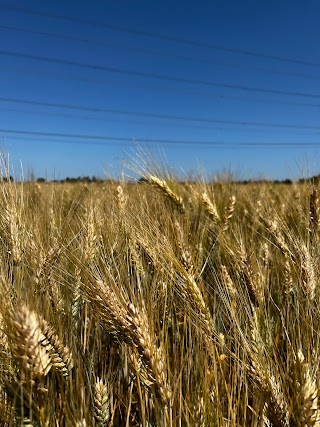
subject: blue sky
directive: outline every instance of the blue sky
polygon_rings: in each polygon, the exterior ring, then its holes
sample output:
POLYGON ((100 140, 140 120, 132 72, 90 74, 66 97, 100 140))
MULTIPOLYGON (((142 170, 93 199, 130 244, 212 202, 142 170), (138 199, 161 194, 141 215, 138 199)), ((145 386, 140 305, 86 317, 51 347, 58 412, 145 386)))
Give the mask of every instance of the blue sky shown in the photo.
POLYGON ((317 0, 299 1, 227 1, 223 2, 207 1, 106 1, 76 2, 66 1, 44 2, 12 0, 6 3, 0 0, 0 148, 9 155, 18 175, 21 159, 26 174, 31 168, 37 176, 63 178, 67 176, 92 175, 103 176, 105 170, 117 172, 121 161, 137 142, 156 153, 162 150, 171 165, 187 174, 202 167, 210 177, 226 169, 231 170, 241 179, 262 176, 281 179, 319 173, 320 114, 320 4, 317 0))

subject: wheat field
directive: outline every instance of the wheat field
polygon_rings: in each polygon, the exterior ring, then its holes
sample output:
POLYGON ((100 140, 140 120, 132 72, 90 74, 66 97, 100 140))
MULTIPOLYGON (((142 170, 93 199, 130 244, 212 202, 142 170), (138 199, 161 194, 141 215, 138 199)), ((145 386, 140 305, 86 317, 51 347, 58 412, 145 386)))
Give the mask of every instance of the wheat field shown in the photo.
POLYGON ((319 286, 320 224, 317 187, 311 182, 290 184, 217 182, 181 182, 170 173, 151 167, 140 170, 143 180, 135 182, 107 181, 99 183, 0 183, 0 426, 141 426, 145 427, 194 426, 320 426, 319 397, 320 375, 319 370, 320 290, 319 286))

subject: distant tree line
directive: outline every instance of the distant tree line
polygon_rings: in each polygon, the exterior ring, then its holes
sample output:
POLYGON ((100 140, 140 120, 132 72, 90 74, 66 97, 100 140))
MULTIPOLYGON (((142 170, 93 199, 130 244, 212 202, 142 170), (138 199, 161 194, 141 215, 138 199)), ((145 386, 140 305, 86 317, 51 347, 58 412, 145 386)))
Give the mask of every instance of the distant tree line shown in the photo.
MULTIPOLYGON (((307 178, 302 178, 295 181, 290 179, 278 180, 259 179, 239 180, 232 180, 231 182, 235 184, 240 184, 244 185, 253 184, 279 184, 290 185, 295 182, 300 183, 310 182, 316 185, 320 185, 320 174, 307 178)), ((52 182, 55 183, 100 183, 110 181, 109 179, 104 179, 94 176, 79 176, 77 177, 68 177, 61 179, 56 179, 48 180, 44 177, 40 177, 36 179, 32 179, 29 181, 34 181, 38 183, 52 182)), ((10 175, 11 176, 6 176, 0 177, 0 182, 15 182, 14 177, 10 175)), ((188 181, 184 182, 180 181, 181 184, 190 184, 197 181, 188 181)), ((137 181, 141 183, 147 182, 147 179, 142 178, 137 181)))
POLYGON ((14 182, 14 177, 10 175, 9 177, 7 176, 0 177, 0 182, 14 182))
MULTIPOLYGON (((104 182, 104 180, 95 176, 89 177, 91 176, 81 176, 77 177, 67 177, 63 179, 59 180, 58 179, 48 180, 48 183, 49 182, 62 183, 80 183, 78 182, 85 183, 97 183, 104 182)), ((43 183, 47 181, 44 177, 39 177, 36 181, 39 183, 43 183)))

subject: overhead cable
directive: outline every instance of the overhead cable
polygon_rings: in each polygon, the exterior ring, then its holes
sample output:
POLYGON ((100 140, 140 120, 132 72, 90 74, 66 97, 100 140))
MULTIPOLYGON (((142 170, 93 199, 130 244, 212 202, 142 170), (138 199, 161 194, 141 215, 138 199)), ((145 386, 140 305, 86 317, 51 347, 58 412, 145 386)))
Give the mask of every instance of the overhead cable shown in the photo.
POLYGON ((152 49, 149 49, 117 43, 99 40, 73 36, 75 35, 52 33, 54 32, 42 31, 1 24, 0 29, 4 29, 12 31, 35 35, 45 36, 61 40, 66 40, 95 45, 103 47, 108 47, 130 51, 140 53, 146 55, 152 55, 158 57, 164 57, 169 59, 186 61, 196 63, 211 65, 236 69, 245 69, 260 72, 279 75, 298 77, 302 78, 320 80, 320 75, 290 71, 277 70, 249 64, 247 64, 224 62, 210 59, 171 53, 152 49))
POLYGON ((119 115, 132 116, 157 119, 174 120, 188 122, 211 123, 215 123, 233 125, 266 127, 296 129, 301 129, 320 130, 320 126, 297 124, 283 123, 236 120, 231 120, 203 117, 197 117, 185 115, 174 115, 145 112, 139 112, 135 111, 114 109, 102 107, 86 107, 74 104, 57 103, 47 102, 18 98, 0 97, 0 102, 20 104, 53 108, 58 108, 98 113, 103 113, 119 115))
POLYGON ((268 147, 281 148, 290 147, 295 148, 308 147, 320 147, 320 142, 313 142, 307 141, 301 142, 269 141, 263 141, 259 142, 253 141, 235 141, 227 142, 229 141, 197 140, 189 140, 158 138, 133 137, 102 135, 89 135, 58 132, 47 132, 12 129, 4 129, 0 128, 0 133, 16 135, 25 135, 39 137, 67 138, 71 139, 100 141, 103 146, 111 142, 128 142, 135 143, 158 144, 195 145, 220 146, 226 147, 231 144, 241 147, 261 147, 259 148, 268 147))
POLYGON ((28 59, 36 61, 65 65, 101 71, 115 74, 128 75, 159 80, 170 81, 177 83, 206 86, 207 87, 214 87, 261 93, 266 93, 278 95, 312 98, 313 99, 320 99, 320 94, 307 93, 294 91, 287 91, 275 89, 229 84, 197 79, 192 79, 172 76, 164 74, 155 73, 132 70, 122 68, 92 64, 88 64, 76 61, 67 60, 59 58, 54 58, 46 56, 35 55, 18 52, 0 50, 0 55, 4 56, 24 59, 28 59))
POLYGON ((277 61, 291 63, 316 67, 320 67, 320 63, 305 60, 298 58, 293 58, 284 56, 267 54, 246 49, 242 49, 230 47, 223 45, 211 43, 163 34, 148 31, 125 27, 99 21, 94 19, 82 18, 72 16, 50 13, 29 8, 14 6, 8 3, 0 3, 0 8, 30 15, 56 19, 103 28, 115 31, 162 40, 176 43, 186 45, 211 49, 248 56, 274 60, 277 61))

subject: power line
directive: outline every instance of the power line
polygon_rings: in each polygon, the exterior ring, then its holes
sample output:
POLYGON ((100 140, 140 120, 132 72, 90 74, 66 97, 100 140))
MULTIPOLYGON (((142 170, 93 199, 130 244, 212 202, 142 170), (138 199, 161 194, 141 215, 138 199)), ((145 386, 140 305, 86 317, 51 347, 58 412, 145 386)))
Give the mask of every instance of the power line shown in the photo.
POLYGON ((137 138, 114 136, 87 135, 70 133, 50 132, 30 131, 24 130, 0 129, 1 133, 21 135, 31 135, 43 137, 51 137, 72 138, 79 139, 105 141, 128 142, 163 143, 183 143, 187 144, 206 143, 202 141, 191 141, 168 139, 137 138))
MULTIPOLYGON (((128 120, 126 119, 124 124, 145 125, 152 125, 164 127, 168 127, 182 129, 195 129, 203 131, 208 130, 223 132, 229 132, 231 131, 251 133, 258 133, 275 132, 282 132, 289 135, 310 136, 312 135, 319 136, 320 132, 304 131, 306 132, 299 132, 282 129, 275 130, 274 128, 270 129, 246 129, 243 127, 232 127, 230 128, 214 126, 187 125, 185 124, 153 122, 142 120, 139 121, 135 120, 128 120)), ((39 116, 60 117, 71 119, 75 119, 87 121, 102 121, 105 123, 124 123, 122 119, 114 119, 99 117, 94 117, 86 115, 77 115, 61 113, 57 113, 44 111, 34 111, 12 108, 0 108, 0 111, 5 113, 9 112, 39 116)))
MULTIPOLYGON (((149 88, 148 86, 148 90, 160 92, 176 93, 188 95, 193 95, 222 100, 230 100, 244 102, 242 101, 266 104, 294 106, 302 107, 319 108, 320 104, 310 103, 309 102, 272 100, 265 98, 257 98, 245 96, 240 96, 221 94, 183 89, 175 87, 173 88, 161 88, 157 87, 149 88)), ((134 84, 111 82, 108 80, 95 79, 87 77, 82 77, 78 75, 72 75, 65 73, 55 73, 51 71, 29 70, 25 68, 8 66, 0 66, 0 70, 10 71, 25 75, 30 74, 40 76, 46 78, 55 78, 70 81, 76 81, 114 87, 134 89, 140 88, 145 89, 145 86, 134 84)))
MULTIPOLYGON (((266 129, 245 129, 242 127, 236 128, 232 127, 231 129, 229 128, 214 126, 207 126, 191 125, 171 123, 152 122, 144 120, 136 121, 138 120, 129 120, 125 119, 125 124, 144 125, 153 125, 165 127, 172 127, 188 129, 208 130, 223 131, 230 130, 240 132, 238 131, 253 132, 266 132, 266 129)), ((56 117, 60 117, 72 119, 79 119, 89 121, 102 121, 105 123, 124 123, 122 119, 113 119, 102 117, 96 117, 85 115, 76 115, 63 113, 59 113, 43 111, 34 111, 12 108, 2 108, 0 111, 5 112, 22 113, 22 114, 50 116, 56 117)), ((318 135, 318 132, 309 132, 307 133, 302 133, 302 135, 318 135)), ((294 134, 297 135, 296 131, 294 134)))
POLYGON ((254 71, 279 75, 299 77, 303 78, 319 80, 320 76, 312 74, 289 71, 275 70, 268 68, 245 64, 238 64, 207 59, 191 56, 172 54, 152 49, 143 48, 110 42, 87 38, 78 37, 71 35, 53 33, 53 32, 42 31, 1 24, 0 28, 12 31, 44 36, 63 40, 67 40, 107 47, 108 47, 132 51, 147 55, 152 55, 154 56, 187 61, 195 63, 199 63, 213 65, 236 69, 246 69, 254 71))
MULTIPOLYGON (((274 145, 250 143, 236 143, 232 142, 227 143, 219 142, 211 144, 199 142, 196 147, 197 150, 202 149, 225 149, 229 150, 248 149, 252 150, 267 149, 273 150, 276 148, 283 149, 287 148, 304 149, 320 148, 320 143, 311 143, 281 144, 276 146, 274 145)), ((128 147, 128 142, 134 143, 131 141, 123 142, 119 141, 116 143, 108 142, 108 144, 97 141, 85 141, 69 140, 61 138, 59 139, 44 139, 46 138, 37 139, 29 137, 17 136, 10 136, 10 141, 25 141, 37 143, 50 143, 67 144, 88 146, 109 147, 128 147)), ((184 144, 184 149, 193 149, 194 144, 184 144)), ((171 143, 169 147, 181 146, 181 143, 171 143)), ((144 147, 153 146, 157 143, 149 144, 144 142, 144 147)), ((169 144, 162 141, 161 145, 165 146, 169 144)))
POLYGON ((107 146, 106 141, 115 143, 124 142, 154 144, 165 144, 188 145, 226 146, 234 145, 238 147, 258 147, 262 148, 265 147, 282 148, 289 147, 294 148, 305 147, 309 148, 314 147, 320 147, 320 142, 282 142, 284 141, 276 142, 272 141, 268 142, 257 142, 243 141, 235 142, 213 141, 189 140, 165 139, 159 138, 155 139, 151 138, 133 138, 121 136, 97 135, 89 135, 55 132, 45 132, 24 130, 0 129, 0 133, 16 135, 26 135, 38 137, 68 138, 73 139, 99 141, 104 141, 107 146))
POLYGON ((306 125, 288 124, 269 122, 247 121, 228 120, 209 118, 201 118, 190 116, 161 114, 145 112, 138 112, 126 110, 121 110, 98 107, 85 107, 73 104, 43 102, 18 98, 14 98, 0 97, 0 102, 30 105, 52 108, 58 108, 98 113, 103 113, 119 115, 143 117, 189 122, 210 123, 215 123, 232 125, 251 126, 269 127, 276 128, 301 129, 320 130, 320 126, 306 125))
POLYGON ((116 143, 109 142, 108 144, 101 142, 97 141, 93 141, 87 140, 89 141, 79 140, 73 140, 63 139, 62 137, 59 139, 55 139, 50 137, 50 139, 46 139, 46 137, 42 137, 35 135, 35 137, 31 138, 32 137, 14 136, 10 136, 10 141, 29 141, 37 143, 53 142, 56 143, 63 144, 86 145, 84 146, 90 145, 104 147, 109 147, 116 146, 114 147, 123 146, 127 146, 129 141, 119 141, 116 143), (37 139, 37 138, 41 138, 42 139, 37 139))
POLYGON ((77 18, 71 16, 55 14, 22 7, 13 6, 9 4, 4 3, 0 4, 0 8, 26 14, 62 20, 108 29, 114 31, 137 35, 155 39, 163 40, 180 44, 217 50, 226 52, 239 54, 244 56, 255 57, 283 62, 316 67, 320 67, 320 63, 282 56, 272 55, 244 49, 233 48, 222 45, 193 40, 180 37, 173 36, 125 27, 115 25, 91 19, 77 18))
POLYGON ((145 72, 126 69, 95 64, 87 64, 76 61, 65 60, 58 58, 51 58, 47 56, 41 56, 29 54, 25 54, 20 52, 15 52, 0 50, 0 55, 19 58, 29 59, 42 62, 59 64, 62 65, 69 65, 77 67, 96 70, 116 74, 129 75, 134 76, 175 82, 184 84, 199 85, 210 87, 215 87, 240 90, 245 91, 265 93, 290 96, 305 97, 315 99, 320 99, 320 95, 300 92, 292 92, 288 91, 265 88, 244 86, 240 85, 233 85, 229 84, 197 79, 190 79, 155 73, 145 72))

